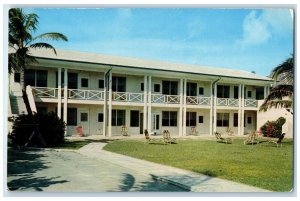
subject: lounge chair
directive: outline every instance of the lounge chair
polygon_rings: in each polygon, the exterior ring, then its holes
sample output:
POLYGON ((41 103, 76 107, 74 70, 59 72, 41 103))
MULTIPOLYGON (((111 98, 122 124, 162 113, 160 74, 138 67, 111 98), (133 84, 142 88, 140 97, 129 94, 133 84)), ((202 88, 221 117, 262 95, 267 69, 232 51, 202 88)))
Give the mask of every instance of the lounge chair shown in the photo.
POLYGON ((284 138, 285 134, 286 133, 282 133, 277 140, 271 140, 267 142, 275 143, 277 146, 278 148, 279 144, 282 148, 282 142, 284 138))
POLYGON ((259 142, 257 138, 258 137, 258 133, 254 131, 249 134, 247 139, 245 140, 244 141, 245 146, 247 144, 253 144, 251 145, 256 144, 260 143, 259 142))
POLYGON ((231 138, 223 138, 220 133, 216 132, 215 131, 215 135, 217 139, 217 142, 229 144, 233 144, 231 143, 233 142, 231 138))
POLYGON ((229 136, 233 136, 234 134, 234 133, 233 129, 228 127, 226 131, 226 132, 229 136))
POLYGON ((163 133, 163 140, 165 144, 169 143, 169 144, 173 143, 177 143, 177 142, 175 138, 171 138, 170 133, 168 130, 164 130, 163 133))

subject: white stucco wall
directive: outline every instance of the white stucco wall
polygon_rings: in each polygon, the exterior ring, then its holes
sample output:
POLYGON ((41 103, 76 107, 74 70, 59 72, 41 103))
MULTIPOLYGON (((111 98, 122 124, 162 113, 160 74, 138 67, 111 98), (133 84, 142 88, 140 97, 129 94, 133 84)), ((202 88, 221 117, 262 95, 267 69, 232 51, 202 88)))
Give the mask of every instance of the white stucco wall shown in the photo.
MULTIPOLYGON (((276 121, 279 117, 283 117, 286 118, 286 123, 283 125, 282 130, 283 133, 286 133, 285 137, 289 138, 293 138, 293 115, 285 109, 280 108, 276 109, 272 108, 274 109, 269 109, 268 111, 264 112, 258 112, 257 117, 257 130, 268 121, 276 121)), ((264 101, 258 101, 258 105, 260 106, 263 102, 264 101)))

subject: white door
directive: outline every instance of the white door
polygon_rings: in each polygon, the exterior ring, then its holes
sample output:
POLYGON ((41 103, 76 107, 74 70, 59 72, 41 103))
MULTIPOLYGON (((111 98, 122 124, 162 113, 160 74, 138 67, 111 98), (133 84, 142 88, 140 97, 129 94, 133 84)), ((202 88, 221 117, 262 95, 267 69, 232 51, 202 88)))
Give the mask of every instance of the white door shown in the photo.
POLYGON ((160 115, 155 113, 153 114, 152 115, 152 133, 156 134, 160 134, 160 115))
POLYGON ((96 134, 98 135, 102 135, 103 133, 103 120, 104 116, 103 112, 98 110, 97 112, 96 123, 97 121, 96 125, 97 123, 96 130, 97 128, 96 134))
POLYGON ((82 126, 83 128, 83 132, 85 136, 88 135, 90 135, 89 120, 89 110, 87 109, 79 109, 78 121, 78 125, 82 126))

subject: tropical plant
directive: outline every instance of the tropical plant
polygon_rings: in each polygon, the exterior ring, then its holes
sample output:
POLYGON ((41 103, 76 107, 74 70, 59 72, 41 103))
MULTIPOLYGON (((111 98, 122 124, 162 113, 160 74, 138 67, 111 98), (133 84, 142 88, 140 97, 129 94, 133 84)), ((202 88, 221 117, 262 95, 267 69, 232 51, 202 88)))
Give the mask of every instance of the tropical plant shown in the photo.
POLYGON ((34 37, 32 34, 37 30, 38 24, 38 15, 34 13, 27 14, 20 8, 13 8, 9 10, 9 45, 11 49, 9 55, 9 59, 8 68, 10 74, 14 71, 21 73, 20 81, 23 91, 25 90, 24 77, 24 71, 29 63, 36 62, 38 61, 30 53, 30 49, 42 48, 51 49, 56 55, 56 51, 54 47, 48 43, 41 41, 46 40, 61 40, 66 41, 68 40, 66 36, 60 33, 53 32, 49 33, 45 33, 34 37))
POLYGON ((31 115, 29 114, 21 114, 17 116, 13 122, 12 132, 9 136, 10 140, 11 138, 12 145, 17 146, 29 146, 48 147, 52 147, 60 144, 64 142, 64 136, 66 125, 64 121, 58 117, 56 113, 52 112, 48 113, 35 113, 31 115))
POLYGON ((266 98, 262 105, 261 105, 259 110, 262 111, 266 111, 271 108, 292 108, 293 104, 293 91, 294 89, 293 85, 294 77, 294 57, 292 56, 285 61, 281 64, 274 68, 271 74, 271 76, 275 81, 274 87, 271 89, 269 94, 266 98))
POLYGON ((282 126, 285 124, 286 120, 284 117, 280 117, 275 121, 267 121, 260 129, 263 135, 263 136, 268 137, 279 137, 282 133, 282 126))

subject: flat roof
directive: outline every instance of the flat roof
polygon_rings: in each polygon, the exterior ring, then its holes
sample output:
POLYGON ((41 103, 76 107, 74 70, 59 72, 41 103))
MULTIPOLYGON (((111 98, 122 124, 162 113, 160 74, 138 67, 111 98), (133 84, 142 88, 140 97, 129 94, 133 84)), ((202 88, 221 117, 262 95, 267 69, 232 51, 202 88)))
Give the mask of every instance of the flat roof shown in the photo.
POLYGON ((255 74, 247 71, 241 70, 212 67, 192 65, 167 62, 126 57, 120 56, 107 55, 105 54, 91 53, 75 51, 56 49, 57 55, 55 55, 53 51, 48 49, 34 49, 29 52, 33 56, 41 58, 58 60, 78 62, 85 62, 90 63, 110 65, 114 66, 114 65, 118 66, 142 68, 152 70, 168 70, 178 72, 182 72, 203 74, 215 76, 222 76, 231 77, 252 79, 259 80, 271 81, 272 79, 268 77, 255 74))

